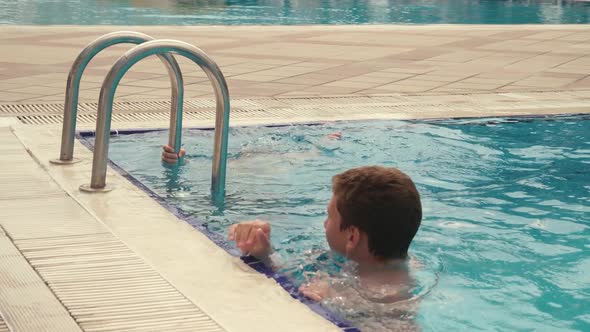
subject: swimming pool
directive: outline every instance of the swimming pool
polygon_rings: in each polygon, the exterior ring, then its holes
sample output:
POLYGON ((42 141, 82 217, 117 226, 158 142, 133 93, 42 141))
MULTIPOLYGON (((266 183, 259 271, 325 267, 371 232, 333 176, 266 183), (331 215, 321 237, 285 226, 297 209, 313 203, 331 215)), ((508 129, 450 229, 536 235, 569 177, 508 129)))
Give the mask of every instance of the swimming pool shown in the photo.
POLYGON ((590 3, 579 1, 555 0, 451 0, 447 1, 433 0, 340 0, 336 1, 314 0, 210 0, 206 1, 186 0, 112 1, 46 0, 0 0, 0 24, 49 25, 249 25, 356 24, 539 24, 584 24, 590 22, 590 3))
MULTIPOLYGON (((425 216, 420 230, 411 248, 412 258, 423 266, 412 269, 418 285, 414 291, 419 303, 416 320, 423 330, 540 330, 589 331, 590 265, 590 116, 572 116, 556 118, 489 119, 408 122, 392 121, 343 122, 309 126, 231 128, 226 205, 221 210, 209 204, 210 166, 212 131, 185 130, 184 143, 188 150, 188 163, 181 167, 163 167, 159 162, 161 144, 166 141, 166 131, 112 137, 110 155, 112 160, 170 203, 203 220, 209 231, 225 236, 229 223, 256 218, 270 220, 273 225, 273 242, 287 264, 286 272, 301 283, 309 274, 338 264, 326 251, 323 229, 325 206, 331 194, 330 177, 343 170, 360 165, 378 164, 399 167, 414 179, 421 193, 425 216), (343 131, 343 140, 329 140, 324 137, 334 131, 343 131)), ((397 322, 385 319, 397 308, 360 306, 366 310, 351 310, 341 303, 333 302, 325 305, 367 330, 378 330, 383 324, 391 328, 397 322)))

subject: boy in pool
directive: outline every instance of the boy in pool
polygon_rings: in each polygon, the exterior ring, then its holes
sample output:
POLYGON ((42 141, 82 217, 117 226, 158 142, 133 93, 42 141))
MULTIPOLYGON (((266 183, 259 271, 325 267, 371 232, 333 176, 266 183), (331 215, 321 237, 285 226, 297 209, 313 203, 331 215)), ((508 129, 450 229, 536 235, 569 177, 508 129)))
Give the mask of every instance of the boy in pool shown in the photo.
MULTIPOLYGON (((327 218, 324 223, 327 242, 332 250, 357 263, 358 278, 363 288, 380 295, 375 300, 381 303, 390 303, 410 297, 403 289, 395 286, 411 284, 408 271, 404 264, 408 256, 408 249, 421 223, 422 215, 420 196, 412 180, 398 169, 375 166, 368 166, 348 170, 332 178, 332 197, 327 207, 327 218)), ((271 227, 268 222, 257 220, 233 224, 229 230, 229 240, 234 241, 242 253, 251 255, 273 267, 272 255, 273 251, 270 241, 271 227)), ((321 301, 341 294, 335 292, 326 281, 316 281, 299 287, 302 294, 315 301, 321 301)), ((177 156, 170 147, 165 147, 161 157, 164 161, 173 163, 185 153, 183 149, 177 156)))
MULTIPOLYGON (((369 166, 351 169, 333 177, 332 182, 333 195, 327 207, 327 218, 324 223, 327 242, 332 250, 357 263, 358 276, 363 288, 379 290, 381 302, 393 302, 407 298, 410 294, 400 294, 397 287, 392 287, 389 294, 383 292, 385 285, 407 285, 410 281, 407 270, 400 267, 408 257, 408 249, 421 223, 422 213, 420 196, 412 180, 405 174, 397 169, 374 166, 369 166)), ((242 253, 251 255, 268 264, 272 264, 271 256, 272 250, 270 239, 271 228, 268 222, 256 220, 231 225, 229 232, 229 241, 235 241, 242 253)), ((324 282, 313 282, 300 287, 300 291, 308 298, 318 301, 338 295, 324 282)))

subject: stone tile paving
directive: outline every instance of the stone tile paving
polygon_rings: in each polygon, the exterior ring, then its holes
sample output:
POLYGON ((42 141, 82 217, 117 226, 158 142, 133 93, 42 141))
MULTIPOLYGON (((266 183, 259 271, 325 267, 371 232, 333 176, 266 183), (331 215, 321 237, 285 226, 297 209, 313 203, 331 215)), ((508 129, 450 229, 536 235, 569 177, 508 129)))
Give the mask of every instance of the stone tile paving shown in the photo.
MULTIPOLYGON (((453 93, 584 90, 590 87, 590 25, 488 26, 392 26, 272 26, 230 27, 226 26, 174 27, 144 27, 80 26, 64 27, 8 26, 0 27, 0 103, 30 103, 63 102, 67 74, 73 60, 86 44, 105 33, 122 30, 140 31, 158 38, 170 38, 185 41, 201 47, 218 62, 227 79, 232 98, 334 95, 373 95, 399 93, 417 94, 430 93, 446 94, 453 93)), ((124 78, 117 92, 117 100, 166 99, 169 94, 167 77, 164 66, 156 59, 149 58, 134 66, 124 78)), ((102 52, 90 63, 82 80, 80 102, 97 102, 101 81, 112 64, 130 45, 117 45, 102 52)), ((213 98, 212 90, 205 76, 197 66, 183 58, 179 60, 186 78, 186 98, 213 98)))

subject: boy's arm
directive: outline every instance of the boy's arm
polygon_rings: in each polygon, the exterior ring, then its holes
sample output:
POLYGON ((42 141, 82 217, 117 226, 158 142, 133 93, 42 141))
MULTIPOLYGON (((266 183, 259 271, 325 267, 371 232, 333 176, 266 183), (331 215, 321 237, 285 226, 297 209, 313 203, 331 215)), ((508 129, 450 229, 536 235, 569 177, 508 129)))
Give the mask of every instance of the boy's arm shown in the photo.
POLYGON ((334 297, 337 295, 333 288, 330 285, 328 281, 322 280, 314 280, 301 286, 300 285, 299 290, 300 294, 301 293, 306 297, 316 302, 320 302, 326 299, 334 297))
MULTIPOLYGON (((236 224, 230 226, 228 240, 235 241, 242 254, 254 256, 266 265, 276 271, 282 264, 280 260, 273 251, 270 241, 270 224, 267 222, 256 220, 254 221, 249 221, 236 224)), ((315 301, 319 302, 327 298, 333 297, 335 294, 333 290, 327 282, 320 280, 315 280, 307 284, 301 286, 299 290, 303 295, 315 301)))

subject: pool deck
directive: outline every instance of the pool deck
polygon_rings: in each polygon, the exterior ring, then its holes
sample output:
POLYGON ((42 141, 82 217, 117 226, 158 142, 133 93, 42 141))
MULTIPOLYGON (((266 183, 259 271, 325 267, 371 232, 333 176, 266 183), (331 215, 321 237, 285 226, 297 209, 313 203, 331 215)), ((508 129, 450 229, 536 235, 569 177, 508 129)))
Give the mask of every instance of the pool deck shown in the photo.
MULTIPOLYGON (((140 31, 159 39, 176 39, 191 43, 203 49, 217 61, 228 80, 232 98, 328 95, 362 95, 412 93, 454 93, 577 90, 590 89, 590 27, 586 25, 538 26, 468 26, 452 25, 430 26, 391 26, 271 26, 237 27, 220 26, 206 27, 116 27, 109 26, 75 27, 28 27, 0 26, 0 102, 28 103, 49 102, 62 102, 67 74, 73 60, 85 45, 102 34, 122 30, 140 31)), ((140 63, 126 76, 118 93, 118 100, 151 99, 166 99, 169 94, 165 68, 154 58, 140 63)), ((81 101, 96 101, 101 83, 107 70, 129 45, 123 45, 104 51, 90 64, 83 79, 81 101)), ((212 97, 212 91, 203 73, 195 66, 182 61, 187 85, 187 98, 212 97)))
MULTIPOLYGON (((123 30, 141 31, 157 38, 179 39, 201 47, 219 64, 228 81, 232 100, 232 125, 307 122, 364 119, 404 119, 590 113, 590 26, 376 26, 152 27, 27 27, 0 26, 0 296, 0 331, 343 331, 292 297, 273 281, 222 249, 110 168, 106 180, 117 188, 107 194, 84 194, 77 188, 90 180, 92 153, 76 141, 75 154, 82 162, 62 167, 48 163, 59 151, 65 83, 69 67, 80 50, 89 42, 107 32, 123 30)), ((170 94, 168 78, 163 65, 151 57, 131 69, 118 90, 112 129, 167 127, 170 94)), ((180 60, 187 85, 185 126, 212 126, 214 117, 213 93, 205 75, 196 66, 180 60)), ((82 80, 78 129, 94 129, 96 105, 102 79, 112 64, 129 45, 107 49, 91 62, 82 80)))

